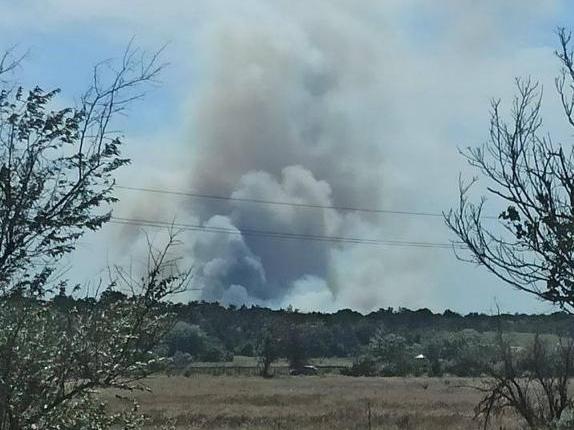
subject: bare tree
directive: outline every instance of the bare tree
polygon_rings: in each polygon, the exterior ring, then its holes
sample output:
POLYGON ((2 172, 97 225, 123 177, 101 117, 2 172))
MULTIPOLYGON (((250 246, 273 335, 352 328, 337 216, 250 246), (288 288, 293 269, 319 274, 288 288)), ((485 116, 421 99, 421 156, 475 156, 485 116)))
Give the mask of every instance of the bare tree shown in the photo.
MULTIPOLYGON (((488 194, 498 200, 505 209, 501 212, 498 223, 484 215, 485 197, 476 204, 470 200, 469 193, 477 179, 465 184, 461 181, 459 207, 446 215, 446 223, 471 252, 458 257, 485 267, 508 284, 559 306, 570 313, 574 312, 574 146, 558 144, 542 129, 541 106, 541 91, 538 84, 529 80, 517 80, 518 94, 514 100, 510 122, 503 118, 500 101, 493 101, 490 125, 490 138, 483 146, 466 149, 463 154, 471 165, 477 168, 489 182, 487 188, 488 194)), ((573 53, 571 49, 571 34, 560 28, 559 32, 560 50, 555 52, 563 67, 560 75, 556 80, 556 87, 568 123, 574 127, 574 78, 573 53)))
POLYGON ((515 351, 499 332, 497 345, 499 350, 500 361, 490 369, 490 379, 484 381, 478 389, 485 394, 476 409, 476 417, 482 419, 486 430, 492 418, 505 412, 515 413, 523 419, 527 427, 534 430, 546 428, 557 423, 566 409, 572 407, 572 400, 568 393, 569 380, 574 368, 574 343, 571 338, 560 338, 556 346, 550 345, 537 335, 530 348, 523 351, 515 351))
MULTIPOLYGON (((460 198, 458 208, 450 211, 445 217, 447 225, 468 248, 468 254, 458 254, 459 258, 485 267, 500 279, 512 286, 558 306, 566 312, 574 313, 574 145, 556 143, 549 134, 543 130, 541 86, 529 79, 515 81, 518 89, 509 118, 504 118, 499 99, 492 103, 489 139, 484 145, 462 151, 471 166, 475 167, 488 181, 486 189, 489 197, 493 197, 501 211, 498 218, 485 215, 486 196, 477 203, 471 201, 470 193, 478 179, 460 183, 460 198)), ((571 338, 562 339, 557 351, 550 351, 537 337, 527 358, 530 366, 528 373, 521 373, 516 366, 516 359, 510 347, 500 338, 500 367, 493 369, 492 376, 481 389, 486 394, 476 410, 485 420, 485 429, 491 414, 510 409, 523 418, 529 428, 546 428, 559 419, 567 408, 572 408, 572 399, 567 390, 573 362, 573 346, 571 338)), ((560 49, 555 52, 563 68, 554 83, 562 106, 566 123, 574 128, 574 54, 571 47, 571 33, 562 28, 558 32, 560 49)))

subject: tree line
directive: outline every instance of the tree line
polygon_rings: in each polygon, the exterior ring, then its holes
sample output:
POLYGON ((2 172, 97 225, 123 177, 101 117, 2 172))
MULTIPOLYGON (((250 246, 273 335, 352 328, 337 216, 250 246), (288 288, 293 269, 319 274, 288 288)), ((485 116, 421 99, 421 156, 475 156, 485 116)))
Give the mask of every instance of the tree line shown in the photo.
MULTIPOLYGON (((304 313, 288 309, 276 310, 255 306, 225 307, 216 303, 191 302, 186 304, 180 303, 171 305, 182 329, 184 325, 195 327, 193 330, 201 332, 228 354, 254 356, 258 342, 264 332, 276 327, 297 327, 301 335, 301 340, 310 357, 352 357, 358 354, 371 340, 376 333, 381 330, 403 336, 410 343, 418 343, 435 333, 452 333, 470 330, 481 333, 498 331, 502 324, 504 331, 522 333, 570 333, 574 317, 562 311, 546 315, 508 314, 492 315, 473 313, 462 315, 448 310, 442 313, 434 313, 427 309, 411 310, 404 308, 395 309, 391 308, 382 309, 365 315, 348 309, 332 313, 304 313)), ((170 350, 177 349, 177 341, 170 350)))
MULTIPOLYGON (((288 361, 290 367, 297 368, 318 359, 331 358, 347 358, 354 363, 343 373, 356 376, 395 376, 420 375, 441 376, 445 374, 460 376, 482 376, 490 365, 497 360, 499 333, 504 333, 510 346, 516 351, 525 351, 537 335, 547 343, 570 336, 574 321, 574 316, 564 312, 543 315, 509 314, 492 315, 473 313, 464 316, 448 310, 442 313, 434 313, 427 309, 411 310, 404 308, 379 310, 365 315, 351 310, 342 310, 335 313, 303 313, 291 308, 275 310, 257 306, 223 306, 219 304, 195 301, 187 303, 162 303, 163 312, 172 316, 173 325, 162 338, 156 349, 158 355, 170 359, 174 366, 182 370, 196 362, 229 362, 236 356, 255 357, 258 361, 263 375, 271 376, 271 365, 280 358, 288 361)), ((99 299, 91 298, 79 299, 61 294, 53 298, 53 305, 61 309, 73 308, 79 310, 124 303, 128 297, 119 291, 107 290, 99 299)))

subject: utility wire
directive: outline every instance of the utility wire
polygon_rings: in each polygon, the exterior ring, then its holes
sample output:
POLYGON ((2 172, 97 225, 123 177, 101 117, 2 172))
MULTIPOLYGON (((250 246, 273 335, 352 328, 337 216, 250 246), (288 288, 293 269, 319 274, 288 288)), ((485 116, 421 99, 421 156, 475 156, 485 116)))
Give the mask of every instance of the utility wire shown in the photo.
POLYGON ((382 246, 391 246, 425 248, 448 249, 463 249, 466 247, 461 243, 451 243, 405 241, 393 240, 371 239, 364 238, 320 235, 285 232, 251 229, 242 229, 240 230, 222 227, 189 224, 175 223, 165 221, 116 217, 112 217, 110 222, 116 224, 168 229, 173 228, 199 232, 249 236, 282 239, 302 240, 324 242, 341 243, 382 246))
POLYGON ((330 209, 349 212, 360 212, 378 214, 384 214, 407 215, 433 217, 438 217, 443 218, 443 213, 434 212, 384 209, 363 208, 343 206, 334 206, 302 203, 281 201, 258 199, 248 198, 228 197, 219 195, 167 190, 163 189, 116 185, 115 188, 131 191, 147 192, 151 193, 173 195, 184 196, 194 198, 207 199, 223 201, 231 201, 247 203, 260 204, 306 208, 325 209, 330 209))

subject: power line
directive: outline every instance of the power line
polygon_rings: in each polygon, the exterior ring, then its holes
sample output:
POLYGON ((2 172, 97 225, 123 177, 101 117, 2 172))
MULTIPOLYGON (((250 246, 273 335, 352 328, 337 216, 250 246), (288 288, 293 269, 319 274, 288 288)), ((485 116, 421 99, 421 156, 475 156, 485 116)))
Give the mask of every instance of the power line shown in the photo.
MULTIPOLYGON (((336 237, 298 234, 292 233, 248 231, 243 230, 239 231, 230 229, 201 226, 183 226, 178 224, 162 223, 138 220, 131 221, 119 220, 115 219, 109 222, 116 224, 132 225, 136 226, 160 228, 175 228, 200 232, 250 236, 269 238, 303 240, 323 242, 345 243, 367 245, 378 245, 445 249, 452 249, 453 245, 446 243, 418 242, 396 241, 392 241, 365 239, 342 237, 336 237)), ((462 246, 454 244, 457 249, 462 246)))
POLYGON ((443 217, 443 213, 420 211, 398 210, 384 209, 364 208, 345 206, 334 206, 314 204, 281 201, 247 198, 242 198, 209 194, 168 190, 163 189, 116 185, 116 188, 131 191, 147 192, 151 193, 173 195, 184 196, 194 198, 207 199, 223 201, 231 201, 247 203, 260 204, 306 208, 323 209, 329 209, 350 212, 360 212, 378 214, 384 214, 407 215, 433 217, 443 217))
POLYGON ((455 248, 460 249, 464 248, 464 244, 458 243, 424 242, 392 240, 372 239, 352 237, 334 236, 307 234, 251 229, 243 229, 239 230, 230 228, 178 223, 174 223, 158 220, 135 219, 131 218, 113 217, 110 222, 115 224, 128 225, 157 228, 174 228, 185 230, 209 233, 213 233, 283 239, 315 241, 322 242, 341 243, 382 246, 391 246, 444 249, 450 249, 455 248))

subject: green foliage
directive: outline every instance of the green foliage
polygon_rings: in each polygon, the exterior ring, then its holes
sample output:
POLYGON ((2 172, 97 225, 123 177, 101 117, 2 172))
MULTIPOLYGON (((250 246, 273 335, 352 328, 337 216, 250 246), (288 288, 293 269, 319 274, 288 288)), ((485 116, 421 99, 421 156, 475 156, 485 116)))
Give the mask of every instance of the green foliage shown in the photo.
POLYGON ((168 333, 164 341, 164 342, 168 349, 167 354, 172 357, 177 352, 187 353, 193 355, 197 355, 203 349, 207 336, 198 326, 179 321, 174 326, 168 333))
MULTIPOLYGON (((130 297, 120 301, 93 303, 76 302, 73 307, 61 307, 54 303, 16 295, 0 300, 0 324, 3 328, 0 334, 0 409, 9 428, 28 428, 33 424, 40 428, 51 428, 47 423, 57 422, 60 417, 72 423, 77 418, 71 411, 79 411, 78 400, 85 406, 92 401, 91 390, 102 387, 113 387, 129 390, 140 387, 137 382, 154 371, 162 359, 154 354, 155 347, 171 324, 171 316, 160 303, 148 304, 139 297, 130 297)), ((99 410, 89 409, 94 414, 99 410)))
POLYGON ((490 334, 481 334, 472 330, 465 330, 458 332, 435 332, 429 331, 409 338, 395 333, 389 333, 380 328, 374 335, 365 349, 355 360, 353 366, 343 373, 355 376, 396 376, 419 375, 425 373, 431 376, 441 376, 445 373, 460 376, 480 376, 485 372, 489 364, 495 360, 495 346, 490 334), (424 358, 416 358, 422 351, 424 358))
POLYGON ((574 411, 571 407, 563 411, 559 419, 555 420, 557 421, 551 425, 551 430, 570 430, 574 429, 574 411))
MULTIPOLYGON (((116 69, 109 61, 94 68, 92 86, 81 96, 79 106, 54 110, 58 90, 45 91, 37 87, 27 91, 0 80, 0 100, 0 328, 0 430, 39 429, 70 429, 139 428, 143 422, 136 409, 123 414, 111 415, 95 400, 94 389, 111 387, 128 390, 140 388, 138 381, 159 368, 161 359, 155 353, 157 344, 172 324, 172 316, 161 302, 165 297, 184 288, 190 272, 180 272, 169 253, 175 242, 171 233, 167 247, 156 252, 150 244, 149 263, 137 281, 119 268, 112 272, 109 288, 98 303, 96 299, 78 300, 66 295, 67 280, 57 278, 59 260, 74 250, 78 239, 87 231, 97 230, 110 219, 115 171, 130 162, 120 154, 122 143, 116 132, 111 131, 116 116, 141 94, 141 86, 155 77, 161 68, 157 63, 157 54, 147 59, 129 46, 116 69), (53 300, 47 300, 50 294, 60 291, 53 300), (129 294, 119 293, 116 288, 124 288, 129 294)), ((0 62, 0 74, 6 71, 3 58, 0 62)))
MULTIPOLYGON (((399 310, 383 309, 367 315, 344 311, 331 314, 312 313, 308 314, 267 309, 258 307, 230 309, 213 303, 193 302, 186 304, 174 304, 171 309, 185 326, 196 326, 220 348, 228 354, 258 357, 263 368, 262 351, 268 350, 273 361, 289 357, 286 349, 290 327, 297 332, 291 339, 295 345, 303 350, 303 360, 328 357, 355 358, 355 373, 362 368, 361 362, 375 360, 377 364, 376 374, 409 374, 416 375, 424 373, 434 376, 446 374, 465 376, 482 376, 486 366, 494 360, 497 328, 503 325, 514 348, 524 347, 532 342, 534 332, 563 332, 574 323, 574 317, 563 313, 540 315, 505 314, 494 316, 479 314, 460 315, 450 311, 443 314, 436 314, 426 310, 412 311, 404 308, 399 310), (374 357, 381 354, 381 346, 377 347, 377 342, 391 334, 389 345, 402 346, 403 352, 386 363, 386 372, 382 371, 385 359, 374 357), (413 358, 422 353, 427 359, 417 361, 413 358), (371 353, 369 345, 375 350, 380 350, 377 354, 371 353), (399 358, 407 353, 404 362, 399 358)), ((557 337, 553 335, 541 335, 551 341, 557 342, 557 337)), ((382 355, 390 355, 388 350, 382 355)))
POLYGON ((461 376, 479 376, 484 372, 489 361, 492 361, 494 354, 494 346, 489 336, 480 334, 473 330, 464 330, 460 332, 448 333, 438 333, 427 338, 423 345, 423 353, 430 364, 429 373, 434 376, 439 376, 445 373, 461 376))
POLYGON ((409 344, 403 336, 391 333, 385 334, 385 330, 379 329, 368 344, 368 353, 376 360, 380 363, 382 376, 401 376, 413 373, 417 371, 417 364, 414 358, 418 350, 418 345, 414 344, 409 344))
POLYGON ((197 355, 197 359, 201 361, 210 362, 225 362, 233 360, 233 353, 226 350, 218 340, 211 338, 207 338, 207 340, 203 346, 201 352, 197 355))
POLYGON ((84 393, 73 400, 66 403, 65 407, 47 414, 37 423, 31 428, 42 429, 77 430, 101 430, 113 428, 125 430, 134 430, 143 428, 145 421, 144 417, 140 412, 136 402, 131 409, 123 412, 112 414, 107 410, 107 405, 97 401, 90 393, 84 393))
POLYGON ((257 342, 256 351, 258 359, 258 364, 261 370, 261 375, 264 377, 271 377, 272 375, 270 371, 272 363, 281 357, 281 348, 277 333, 272 326, 266 326, 261 333, 260 337, 257 342))
POLYGON ((304 326, 290 325, 287 329, 287 331, 283 339, 282 347, 284 356, 288 359, 290 369, 298 369, 302 367, 306 364, 308 357, 308 349, 306 339, 307 334, 304 326))
POLYGON ((574 322, 574 317, 564 313, 557 313, 545 315, 506 314, 495 316, 474 313, 464 316, 449 311, 443 314, 433 313, 427 310, 402 310, 383 309, 364 315, 354 312, 341 311, 331 314, 313 313, 309 314, 267 309, 258 307, 229 309, 215 303, 191 302, 187 304, 178 304, 173 307, 179 321, 199 327, 210 338, 217 339, 225 350, 238 355, 257 356, 257 347, 263 332, 270 326, 277 327, 275 336, 277 340, 284 337, 286 328, 294 324, 302 334, 300 339, 308 357, 339 357, 343 358, 356 357, 363 353, 369 342, 380 327, 385 327, 385 332, 403 336, 409 345, 421 344, 415 355, 422 353, 427 354, 425 350, 427 343, 440 333, 452 333, 466 331, 472 337, 473 331, 479 335, 483 344, 494 344, 496 331, 502 323, 508 332, 513 332, 513 345, 522 346, 530 341, 534 332, 546 333, 567 332, 574 322))
POLYGON ((351 367, 342 370, 341 374, 348 376, 369 376, 367 377, 379 376, 381 372, 379 361, 371 355, 366 354, 358 357, 354 359, 351 367))
POLYGON ((168 333, 163 342, 167 347, 167 352, 168 356, 173 356, 178 352, 188 354, 198 361, 214 362, 227 361, 232 360, 232 354, 226 350, 218 339, 208 335, 198 326, 179 321, 175 325, 168 333))
POLYGON ((238 347, 235 349, 236 355, 251 357, 252 357, 256 356, 256 352, 255 348, 251 342, 247 340, 247 342, 242 345, 242 346, 238 347))
POLYGON ((54 265, 60 257, 72 251, 76 242, 86 230, 98 230, 110 217, 110 211, 104 207, 116 200, 112 195, 113 183, 112 173, 130 161, 120 156, 121 141, 116 138, 109 140, 105 135, 105 131, 92 135, 93 112, 85 111, 89 104, 77 109, 69 108, 53 111, 49 109, 58 91, 46 92, 37 87, 26 93, 22 88, 0 91, 0 292, 19 290, 41 295, 46 292, 46 280, 55 269, 54 265))

